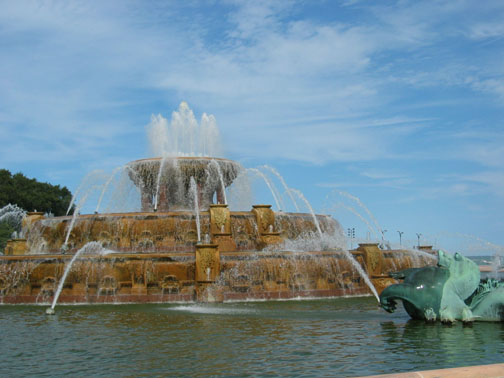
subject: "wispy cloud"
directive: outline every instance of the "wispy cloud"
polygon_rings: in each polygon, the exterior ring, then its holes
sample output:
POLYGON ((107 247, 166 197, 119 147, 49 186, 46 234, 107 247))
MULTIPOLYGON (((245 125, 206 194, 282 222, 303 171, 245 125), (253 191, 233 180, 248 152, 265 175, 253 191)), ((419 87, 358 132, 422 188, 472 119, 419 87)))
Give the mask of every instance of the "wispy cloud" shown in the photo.
POLYGON ((473 39, 480 40, 491 38, 491 39, 496 38, 500 38, 504 37, 504 24, 500 20, 485 22, 480 22, 470 25, 469 32, 469 37, 473 39))
POLYGON ((499 197, 504 198, 504 170, 497 171, 485 171, 481 172, 471 175, 466 176, 465 179, 470 182, 474 182, 485 186, 489 190, 485 190, 492 192, 499 197))
MULTIPOLYGON (((465 86, 486 93, 502 93, 500 78, 477 77, 478 67, 448 64, 427 72, 412 64, 404 65, 396 55, 400 50, 409 58, 422 61, 422 49, 440 42, 447 29, 440 27, 446 19, 467 9, 469 5, 463 2, 452 5, 401 3, 393 7, 378 5, 367 7, 357 2, 346 5, 361 12, 367 22, 340 17, 337 6, 331 10, 333 16, 323 20, 304 17, 297 2, 232 2, 215 5, 220 10, 222 29, 216 28, 212 12, 206 21, 192 2, 184 6, 153 4, 149 7, 142 7, 135 3, 41 3, 34 1, 22 5, 6 1, 0 21, 8 37, 0 65, 4 74, 0 79, 5 90, 0 93, 4 108, 2 118, 16 118, 19 124, 38 124, 46 130, 82 133, 75 124, 78 117, 85 123, 104 110, 109 121, 111 107, 121 112, 139 99, 125 100, 124 91, 161 90, 186 99, 198 106, 206 105, 213 112, 233 111, 240 116, 225 118, 221 125, 226 131, 231 129, 229 122, 264 124, 276 120, 294 120, 303 116, 348 117, 350 125, 365 115, 369 124, 376 122, 372 114, 392 100, 383 96, 388 86, 398 82, 415 87, 447 85, 465 86), (388 70, 394 72, 394 76, 379 76, 384 57, 388 57, 388 70), (187 11, 194 12, 194 22, 188 22, 187 11)), ((370 140, 390 146, 385 139, 372 133, 360 136, 362 144, 370 140)), ((347 142, 349 151, 354 147, 355 136, 343 133, 338 148, 347 142)), ((326 160, 348 160, 349 153, 328 153, 326 160)), ((102 138, 118 138, 129 124, 102 138)), ((290 156, 290 152, 277 149, 281 155, 290 156)), ((315 4, 323 12, 325 5, 315 4)), ((303 129, 314 127, 307 122, 303 129)), ((307 153, 307 161, 315 160, 307 153)), ((143 116, 147 124, 149 114, 143 116)))

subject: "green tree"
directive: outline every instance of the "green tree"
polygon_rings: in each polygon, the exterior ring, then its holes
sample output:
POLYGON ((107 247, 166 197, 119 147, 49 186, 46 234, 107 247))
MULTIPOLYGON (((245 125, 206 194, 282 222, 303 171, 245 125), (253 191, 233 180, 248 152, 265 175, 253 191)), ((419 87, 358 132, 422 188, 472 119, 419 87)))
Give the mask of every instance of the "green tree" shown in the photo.
MULTIPOLYGON (((65 215, 72 197, 71 193, 66 187, 62 187, 40 182, 35 179, 28 178, 21 173, 11 174, 11 172, 5 169, 0 169, 0 209, 10 204, 14 204, 27 211, 39 211, 53 214, 56 216, 65 215)), ((10 238, 13 231, 15 231, 13 225, 3 220, 0 224, 0 251, 3 251, 6 241, 10 238)))
POLYGON ((2 251, 5 249, 6 243, 11 237, 12 233, 15 231, 13 227, 6 222, 0 222, 0 251, 2 251))
POLYGON ((56 216, 65 215, 67 209, 72 197, 71 192, 65 187, 39 182, 35 179, 28 178, 21 173, 11 174, 11 172, 5 169, 0 169, 0 209, 8 204, 14 204, 28 211, 39 211, 52 213, 56 216))

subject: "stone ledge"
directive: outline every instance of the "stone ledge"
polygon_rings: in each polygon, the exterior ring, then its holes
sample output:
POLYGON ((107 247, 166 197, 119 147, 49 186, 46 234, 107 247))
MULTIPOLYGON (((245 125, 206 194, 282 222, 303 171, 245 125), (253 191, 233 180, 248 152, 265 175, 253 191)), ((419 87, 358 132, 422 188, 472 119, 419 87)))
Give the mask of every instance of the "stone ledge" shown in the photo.
POLYGON ((377 375, 362 377, 360 378, 500 378, 504 377, 504 363, 499 364, 481 365, 465 367, 441 369, 423 371, 391 374, 377 375))

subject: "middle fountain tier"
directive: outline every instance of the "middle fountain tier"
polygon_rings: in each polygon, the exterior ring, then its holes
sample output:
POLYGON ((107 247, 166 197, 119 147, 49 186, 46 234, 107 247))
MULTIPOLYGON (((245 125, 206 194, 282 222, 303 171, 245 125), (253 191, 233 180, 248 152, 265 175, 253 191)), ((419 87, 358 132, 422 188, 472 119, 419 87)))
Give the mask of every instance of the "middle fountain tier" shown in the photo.
POLYGON ((195 251, 198 242, 217 244, 221 252, 242 251, 280 250, 285 242, 292 249, 304 250, 306 240, 319 239, 321 233, 344 242, 344 237, 340 224, 330 216, 305 213, 273 212, 271 205, 257 204, 248 210, 230 211, 225 201, 225 190, 243 170, 239 163, 227 159, 203 157, 177 157, 173 158, 152 158, 133 161, 125 165, 129 177, 140 192, 141 212, 81 214, 72 216, 44 218, 39 214, 29 216, 26 223, 27 249, 32 254, 60 253, 63 244, 67 253, 74 253, 90 242, 97 241, 107 248, 124 253, 162 253, 195 251))

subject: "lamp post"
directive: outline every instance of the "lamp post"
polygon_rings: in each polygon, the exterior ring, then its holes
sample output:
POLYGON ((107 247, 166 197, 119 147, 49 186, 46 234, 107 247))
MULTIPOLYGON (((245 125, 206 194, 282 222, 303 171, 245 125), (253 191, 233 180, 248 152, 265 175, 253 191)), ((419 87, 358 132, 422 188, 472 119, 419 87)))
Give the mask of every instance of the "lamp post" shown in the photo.
POLYGON ((420 246, 420 239, 422 235, 421 233, 416 233, 418 241, 417 247, 419 248, 420 246))
POLYGON ((386 230, 381 230, 382 236, 382 243, 384 240, 384 234, 389 230, 384 229, 386 230))
POLYGON ((400 231, 397 231, 399 235, 400 243, 401 247, 402 245, 402 236, 404 232, 400 231))
POLYGON ((355 228, 348 228, 347 231, 347 236, 349 237, 350 241, 350 249, 353 248, 353 241, 355 238, 355 228))

